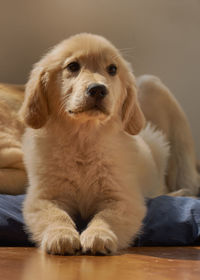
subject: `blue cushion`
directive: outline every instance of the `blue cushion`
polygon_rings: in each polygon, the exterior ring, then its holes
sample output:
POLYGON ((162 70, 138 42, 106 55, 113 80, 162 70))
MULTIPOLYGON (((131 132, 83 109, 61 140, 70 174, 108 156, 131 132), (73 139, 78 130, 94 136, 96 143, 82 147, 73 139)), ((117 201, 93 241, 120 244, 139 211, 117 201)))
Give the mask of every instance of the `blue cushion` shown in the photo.
POLYGON ((162 196, 152 199, 147 202, 148 210, 147 214, 143 222, 144 226, 141 234, 136 242, 136 246, 169 246, 192 245, 196 245, 200 244, 200 200, 192 198, 186 197, 179 197, 162 196))
POLYGON ((15 196, 9 195, 0 195, 0 246, 29 246, 33 245, 28 239, 28 237, 24 229, 24 223, 22 213, 22 204, 24 199, 24 195, 19 195, 15 196))
MULTIPOLYGON (((164 246, 187 245, 196 245, 200 244, 200 200, 186 197, 177 197, 161 196, 147 201, 148 211, 143 223, 144 224, 142 232, 135 242, 134 246, 164 246)), ((30 242, 24 228, 24 223, 21 209, 24 198, 24 195, 10 196, 12 195, 0 195, 0 246, 33 246, 34 244, 30 242)), ((81 229, 81 221, 78 221, 77 227, 81 229)))

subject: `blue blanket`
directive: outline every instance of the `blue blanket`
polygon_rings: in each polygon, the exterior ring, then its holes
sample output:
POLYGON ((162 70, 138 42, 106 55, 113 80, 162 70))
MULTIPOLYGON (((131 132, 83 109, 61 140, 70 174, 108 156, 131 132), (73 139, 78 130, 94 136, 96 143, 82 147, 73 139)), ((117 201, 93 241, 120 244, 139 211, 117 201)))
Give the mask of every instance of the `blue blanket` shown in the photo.
MULTIPOLYGON (((200 200, 186 197, 177 197, 161 196, 147 201, 148 212, 143 222, 143 228, 141 233, 137 240, 133 241, 133 245, 138 246, 164 246, 187 245, 200 245, 200 200)), ((24 199, 24 195, 13 196, 9 195, 0 195, 0 246, 34 246, 34 244, 30 242, 27 235, 24 230, 24 223, 21 210, 22 204, 24 199)), ((77 227, 81 228, 82 221, 77 221, 77 227)))

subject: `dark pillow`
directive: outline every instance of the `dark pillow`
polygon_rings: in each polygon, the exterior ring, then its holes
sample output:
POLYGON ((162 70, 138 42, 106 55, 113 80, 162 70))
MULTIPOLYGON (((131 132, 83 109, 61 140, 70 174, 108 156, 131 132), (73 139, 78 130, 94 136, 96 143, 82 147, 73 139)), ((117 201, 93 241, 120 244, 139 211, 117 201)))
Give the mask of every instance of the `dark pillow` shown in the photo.
POLYGON ((143 228, 142 233, 137 240, 135 245, 140 246, 170 246, 189 245, 200 244, 200 200, 198 199, 186 197, 180 197, 160 196, 156 198, 151 199, 147 202, 148 210, 147 214, 143 222, 144 224, 143 228))
MULTIPOLYGON (((156 246, 195 245, 199 244, 200 232, 200 200, 186 197, 177 197, 161 196, 154 199, 150 199, 147 201, 148 211, 144 221, 142 232, 134 244, 136 246, 156 246)), ((21 209, 24 198, 24 195, 10 196, 12 195, 0 195, 0 246, 33 246, 34 244, 29 241, 24 229, 24 223, 21 209)), ((81 222, 79 219, 77 227, 81 228, 81 222)))
POLYGON ((9 195, 0 195, 0 246, 30 246, 34 245, 28 240, 28 237, 24 230, 24 223, 22 213, 22 204, 24 199, 24 195, 19 195, 15 196, 9 195))

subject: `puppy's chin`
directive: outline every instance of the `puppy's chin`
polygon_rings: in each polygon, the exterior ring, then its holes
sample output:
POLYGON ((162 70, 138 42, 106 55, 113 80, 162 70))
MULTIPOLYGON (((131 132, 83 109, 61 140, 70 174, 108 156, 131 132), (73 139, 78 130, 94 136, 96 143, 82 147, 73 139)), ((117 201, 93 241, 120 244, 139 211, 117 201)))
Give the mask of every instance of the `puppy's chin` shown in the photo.
POLYGON ((110 115, 108 111, 103 108, 93 107, 94 108, 86 109, 82 109, 68 110, 68 114, 71 118, 76 119, 82 122, 89 121, 87 120, 92 120, 103 121, 109 118, 110 115))

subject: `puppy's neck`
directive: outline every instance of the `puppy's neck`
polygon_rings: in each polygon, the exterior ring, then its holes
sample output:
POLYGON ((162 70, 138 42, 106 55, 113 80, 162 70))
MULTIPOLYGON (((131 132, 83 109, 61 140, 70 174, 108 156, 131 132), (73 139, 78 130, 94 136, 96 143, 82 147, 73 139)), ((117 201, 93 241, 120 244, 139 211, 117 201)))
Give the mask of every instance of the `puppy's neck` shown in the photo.
POLYGON ((102 140, 102 136, 104 139, 106 135, 108 138, 110 134, 112 136, 120 130, 120 126, 118 120, 112 118, 103 122, 95 121, 79 122, 76 120, 64 120, 66 121, 58 120, 53 120, 52 118, 44 128, 45 134, 51 135, 53 137, 63 139, 67 139, 71 143, 75 145, 81 145, 85 146, 97 144, 98 142, 102 140))

